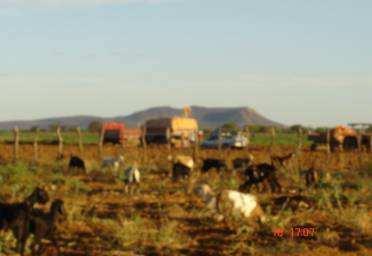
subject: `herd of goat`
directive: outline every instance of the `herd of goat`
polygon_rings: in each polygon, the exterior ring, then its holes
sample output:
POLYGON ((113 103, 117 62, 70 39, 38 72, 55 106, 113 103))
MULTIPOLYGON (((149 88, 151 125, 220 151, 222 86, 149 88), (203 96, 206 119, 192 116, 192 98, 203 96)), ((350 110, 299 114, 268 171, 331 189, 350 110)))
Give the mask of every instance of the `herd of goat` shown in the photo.
MULTIPOLYGON (((215 193, 206 183, 200 183, 193 187, 194 194, 200 198, 204 205, 215 212, 217 220, 227 219, 231 211, 239 213, 246 219, 262 222, 266 221, 265 217, 256 197, 249 193, 254 185, 258 191, 267 190, 274 193, 283 191, 277 177, 277 171, 296 154, 292 153, 284 156, 271 156, 271 163, 255 163, 253 156, 242 158, 237 158, 232 161, 232 167, 235 174, 240 173, 244 181, 239 187, 238 191, 230 190, 225 190, 215 193)), ((64 202, 59 199, 55 199, 47 212, 34 208, 34 204, 46 204, 49 200, 48 194, 44 189, 36 188, 34 192, 21 203, 0 203, 0 230, 11 230, 17 241, 17 251, 22 255, 24 254, 26 243, 30 235, 34 235, 31 251, 36 256, 42 249, 42 239, 48 239, 59 249, 55 237, 56 225, 65 217, 64 202)), ((105 157, 101 163, 101 170, 110 168, 113 172, 125 185, 125 193, 133 192, 133 188, 139 186, 141 174, 136 163, 128 168, 123 168, 125 160, 123 156, 116 157, 105 157)), ((196 163, 193 158, 185 155, 178 155, 169 159, 172 164, 171 177, 174 182, 190 178, 196 163)), ((214 170, 218 172, 226 172, 228 168, 225 160, 214 158, 208 158, 203 160, 200 170, 204 174, 214 170)), ((290 207, 295 209, 299 203, 312 204, 312 202, 300 195, 284 196, 275 198, 275 203, 282 205, 286 204, 290 207)), ((69 162, 69 169, 76 169, 87 170, 84 160, 77 156, 71 156, 69 162)), ((306 183, 309 187, 317 182, 319 174, 313 167, 305 172, 306 183)))

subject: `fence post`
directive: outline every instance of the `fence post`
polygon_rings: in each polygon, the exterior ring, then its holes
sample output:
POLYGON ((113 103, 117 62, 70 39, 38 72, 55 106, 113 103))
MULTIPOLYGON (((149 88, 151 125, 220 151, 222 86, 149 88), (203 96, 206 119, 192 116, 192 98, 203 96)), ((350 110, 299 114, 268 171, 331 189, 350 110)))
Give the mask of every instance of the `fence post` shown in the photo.
POLYGON ((327 129, 326 132, 326 163, 331 164, 332 159, 331 152, 331 138, 330 129, 327 129))
POLYGON ((275 141, 276 135, 275 127, 271 127, 271 142, 270 151, 272 151, 275 145, 275 141))
POLYGON ((249 149, 249 145, 251 144, 251 133, 249 128, 248 125, 245 129, 247 130, 245 130, 247 139, 248 140, 247 149, 249 149))
POLYGON ((19 129, 16 125, 13 130, 14 139, 14 143, 13 160, 15 162, 17 162, 19 158, 19 129))
POLYGON ((102 126, 100 133, 100 135, 98 145, 98 151, 99 157, 101 160, 103 156, 103 152, 104 136, 104 127, 102 126))
POLYGON ((299 151, 302 149, 302 139, 303 133, 302 128, 299 128, 298 131, 298 140, 297 147, 299 151))
POLYGON ((331 144, 330 146, 331 141, 330 136, 330 131, 331 130, 327 129, 326 134, 326 143, 327 147, 326 151, 327 149, 327 154, 329 154, 331 150, 331 144))
POLYGON ((218 130, 218 149, 221 156, 222 150, 222 136, 221 138, 222 134, 220 127, 218 130))
POLYGON ((141 143, 143 147, 144 153, 144 159, 143 157, 144 164, 147 164, 147 145, 146 138, 147 128, 145 123, 142 127, 141 136, 141 143))
POLYGON ((360 131, 358 131, 357 136, 357 150, 359 154, 358 153, 359 161, 359 165, 362 165, 363 163, 363 144, 362 140, 363 140, 362 136, 362 132, 360 131))
POLYGON ((63 159, 63 138, 61 132, 61 128, 59 125, 57 128, 56 135, 57 133, 58 145, 58 154, 57 159, 63 159))
POLYGON ((357 137, 357 143, 358 151, 361 152, 363 151, 362 138, 362 133, 359 131, 358 130, 357 137))
POLYGON ((194 164, 195 166, 198 158, 199 152, 199 140, 197 132, 196 131, 194 144, 193 151, 193 158, 194 164))
MULTIPOLYGON (((302 166, 301 162, 302 148, 302 141, 303 131, 301 127, 300 126, 297 132, 297 146, 296 150, 297 166, 298 170, 301 170, 302 166)), ((298 171, 298 180, 300 180, 300 174, 298 171)), ((293 170, 292 168, 293 172, 291 173, 294 173, 294 168, 293 170)))
POLYGON ((82 154, 83 156, 84 150, 82 136, 81 132, 81 128, 78 126, 76 129, 78 137, 78 145, 81 156, 82 154))
POLYGON ((38 127, 35 131, 35 135, 33 145, 34 152, 33 161, 36 164, 38 161, 38 144, 39 134, 39 130, 38 127))
MULTIPOLYGON (((168 155, 172 155, 172 136, 170 128, 167 128, 166 133, 167 147, 168 151, 168 155)), ((178 142, 175 142, 174 146, 176 146, 176 143, 178 142)), ((182 141, 182 138, 181 136, 181 140, 182 141)), ((181 142, 181 144, 183 143, 181 142)))

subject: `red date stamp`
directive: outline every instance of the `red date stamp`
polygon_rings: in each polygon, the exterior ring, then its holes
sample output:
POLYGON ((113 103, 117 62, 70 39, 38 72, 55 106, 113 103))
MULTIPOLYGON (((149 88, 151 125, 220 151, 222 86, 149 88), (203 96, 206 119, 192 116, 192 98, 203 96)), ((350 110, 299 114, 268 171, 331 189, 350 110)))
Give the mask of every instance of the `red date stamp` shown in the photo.
POLYGON ((315 227, 292 227, 291 232, 291 237, 292 239, 297 238, 313 238, 315 237, 315 233, 316 231, 315 227))
POLYGON ((277 238, 281 238, 300 239, 311 239, 315 238, 316 230, 316 228, 315 227, 307 226, 298 226, 296 227, 292 227, 290 231, 288 232, 286 232, 286 230, 282 228, 278 228, 273 230, 273 236, 277 238))

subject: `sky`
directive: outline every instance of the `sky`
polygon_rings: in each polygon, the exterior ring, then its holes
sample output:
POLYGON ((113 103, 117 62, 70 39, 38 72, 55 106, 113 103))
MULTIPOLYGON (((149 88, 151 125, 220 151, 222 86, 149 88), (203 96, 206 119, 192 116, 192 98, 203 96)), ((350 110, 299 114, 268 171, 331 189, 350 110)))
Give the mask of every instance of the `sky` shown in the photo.
POLYGON ((182 107, 186 105, 221 106, 248 106, 269 118, 289 125, 298 123, 317 126, 344 124, 352 122, 372 122, 372 1, 368 0, 27 0, 0 0, 0 120, 29 119, 82 114, 105 116, 123 115, 154 106, 166 106, 182 107))

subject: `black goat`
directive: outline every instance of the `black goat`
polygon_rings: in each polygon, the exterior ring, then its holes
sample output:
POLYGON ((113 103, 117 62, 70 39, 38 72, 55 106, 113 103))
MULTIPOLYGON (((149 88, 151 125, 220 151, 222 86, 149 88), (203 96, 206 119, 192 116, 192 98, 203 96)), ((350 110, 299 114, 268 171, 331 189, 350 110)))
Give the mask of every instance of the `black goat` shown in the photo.
POLYGON ((77 156, 73 156, 73 154, 70 158, 69 165, 69 169, 79 169, 85 171, 86 171, 86 168, 84 160, 77 156))
POLYGON ((180 179, 188 178, 190 176, 192 169, 186 166, 181 163, 177 162, 178 163, 174 163, 172 169, 172 178, 175 182, 176 181, 180 179))
POLYGON ((13 234, 17 241, 17 250, 22 256, 24 253, 25 246, 27 239, 28 235, 28 231, 29 219, 31 211, 35 203, 45 204, 48 200, 49 202, 49 197, 46 191, 40 188, 36 188, 30 196, 26 198, 23 202, 10 204, 6 203, 0 203, 0 230, 12 230, 13 234))
POLYGON ((207 172, 211 169, 215 168, 217 171, 226 170, 227 168, 226 162, 224 160, 212 158, 208 158, 203 160, 203 164, 202 169, 201 167, 202 172, 206 173, 207 172))
POLYGON ((245 183, 240 186, 239 190, 242 191, 248 191, 248 193, 253 185, 255 185, 259 189, 258 185, 262 183, 265 187, 270 186, 271 193, 272 192, 282 191, 281 190, 281 185, 280 185, 276 176, 276 170, 277 170, 275 166, 270 164, 262 163, 263 164, 253 165, 249 166, 245 171, 245 175, 246 179, 245 183))
POLYGON ((44 212, 38 209, 35 209, 31 212, 29 229, 29 233, 34 234, 34 240, 31 246, 32 252, 35 255, 41 255, 42 251, 41 243, 42 239, 47 239, 51 241, 58 251, 59 255, 59 249, 58 244, 55 237, 56 229, 57 229, 56 224, 65 217, 64 201, 57 199, 52 202, 49 212, 44 212), (37 249, 36 248, 37 246, 41 246, 37 249))
POLYGON ((240 169, 244 170, 248 168, 252 161, 252 159, 250 158, 237 158, 232 161, 232 165, 234 170, 242 170, 240 169))

